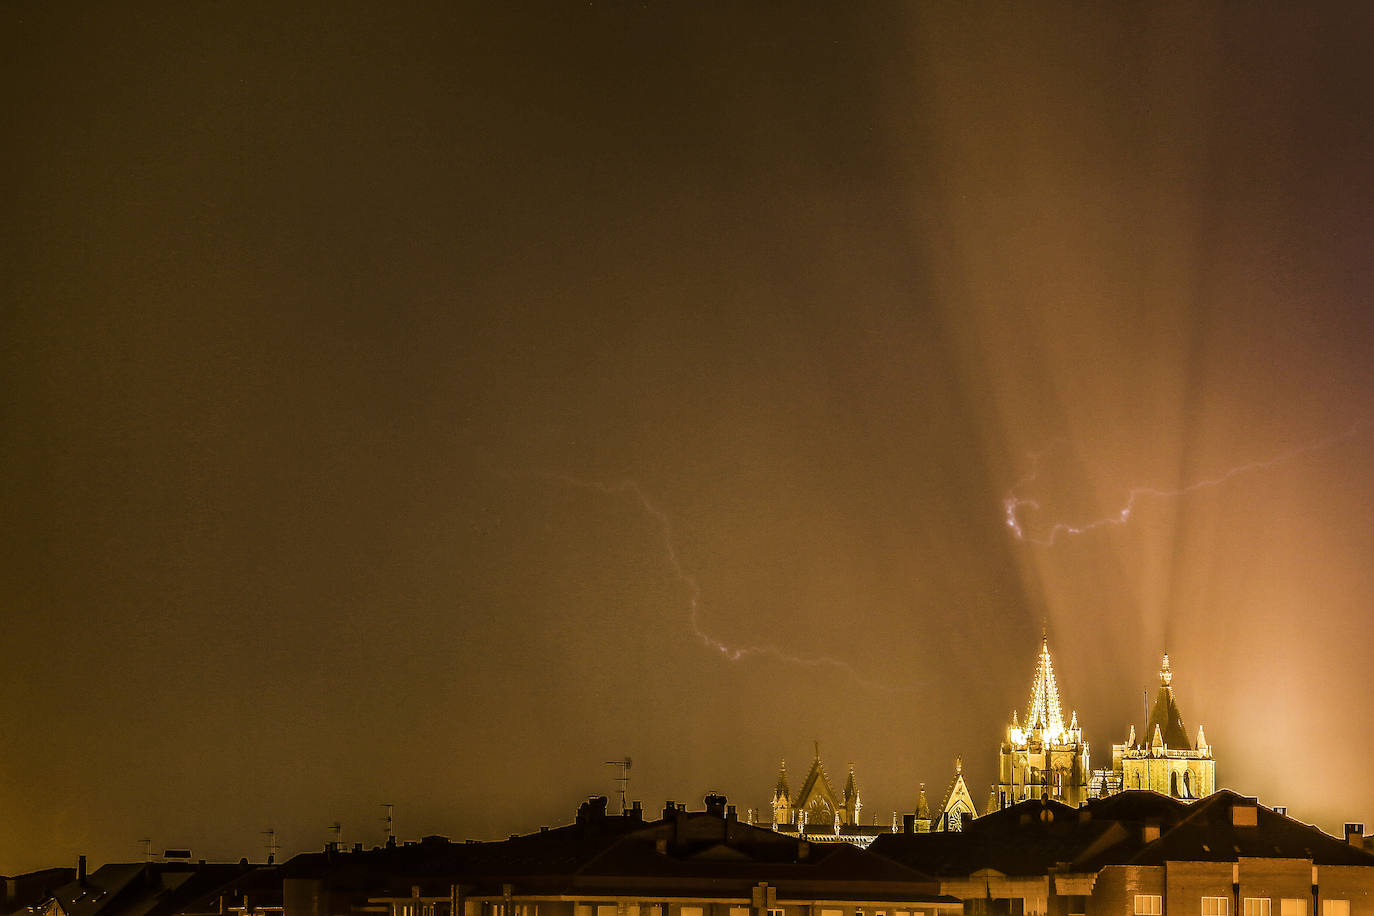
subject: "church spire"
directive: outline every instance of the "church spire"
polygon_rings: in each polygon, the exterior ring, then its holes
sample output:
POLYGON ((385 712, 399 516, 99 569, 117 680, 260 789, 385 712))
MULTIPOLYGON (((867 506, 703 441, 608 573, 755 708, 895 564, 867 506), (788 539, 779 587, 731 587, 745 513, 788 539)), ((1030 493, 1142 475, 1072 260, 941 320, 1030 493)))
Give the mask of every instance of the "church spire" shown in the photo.
POLYGON ((775 799, 790 800, 790 788, 788 784, 786 770, 785 759, 780 762, 780 769, 777 782, 775 788, 775 799))
POLYGON ((1025 720, 1025 728, 1029 733, 1042 728, 1053 741, 1065 732, 1062 708, 1048 645, 1047 634, 1042 633, 1042 646, 1036 665, 1030 699, 1025 720))

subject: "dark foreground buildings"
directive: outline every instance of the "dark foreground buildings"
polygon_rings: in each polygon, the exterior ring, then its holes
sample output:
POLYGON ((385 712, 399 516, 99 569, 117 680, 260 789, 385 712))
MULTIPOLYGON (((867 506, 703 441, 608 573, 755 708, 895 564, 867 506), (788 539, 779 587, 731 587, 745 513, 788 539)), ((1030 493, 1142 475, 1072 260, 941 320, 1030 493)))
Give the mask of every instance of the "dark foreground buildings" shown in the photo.
POLYGON ((1374 860, 1358 830, 1342 841, 1226 790, 1190 804, 1150 791, 1126 791, 1076 808, 1048 799, 1026 801, 977 819, 966 817, 959 831, 917 832, 912 824, 877 838, 869 850, 844 842, 821 843, 741 822, 723 797, 707 796, 705 810, 690 812, 670 802, 659 819, 647 822, 638 806, 624 815, 609 815, 603 797, 584 802, 573 824, 490 843, 452 843, 441 837, 369 850, 329 848, 275 866, 156 863, 110 865, 66 883, 30 912, 42 916, 955 916, 1374 916, 1374 860))

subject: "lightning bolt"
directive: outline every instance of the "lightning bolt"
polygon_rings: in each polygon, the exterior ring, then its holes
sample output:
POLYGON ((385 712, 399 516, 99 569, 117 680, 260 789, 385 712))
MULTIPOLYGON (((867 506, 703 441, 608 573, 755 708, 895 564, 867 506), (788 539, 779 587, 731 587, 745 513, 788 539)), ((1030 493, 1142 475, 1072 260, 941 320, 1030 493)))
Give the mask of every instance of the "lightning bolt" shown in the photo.
POLYGON ((1034 480, 1038 473, 1040 453, 1032 453, 1032 469, 1016 483, 1003 501, 1004 521, 1017 541, 1044 546, 1052 546, 1060 535, 1077 536, 1110 526, 1124 526, 1130 521, 1138 501, 1143 498, 1182 498, 1201 490, 1221 486, 1236 477, 1272 468, 1305 455, 1327 450, 1354 437, 1369 423, 1360 419, 1344 431, 1288 449, 1265 459, 1234 466, 1216 476, 1196 481, 1177 489, 1139 487, 1128 490, 1125 502, 1116 513, 1079 524, 1055 523, 1043 537, 1029 537, 1023 527, 1020 513, 1025 509, 1038 511, 1042 508, 1038 501, 1017 496, 1017 491, 1034 480))
POLYGON ((661 545, 673 576, 685 587, 687 594, 687 618, 692 633, 706 647, 733 663, 752 658, 770 658, 785 664, 802 668, 833 670, 845 675, 861 686, 874 690, 897 692, 895 688, 863 676, 853 665, 841 659, 827 656, 799 656, 774 645, 732 646, 713 636, 702 626, 700 618, 701 589, 695 577, 685 568, 677 549, 673 525, 667 513, 651 500, 636 481, 627 479, 612 483, 583 479, 559 473, 532 471, 499 472, 503 476, 540 480, 609 497, 628 497, 642 513, 652 519, 659 530, 661 545))

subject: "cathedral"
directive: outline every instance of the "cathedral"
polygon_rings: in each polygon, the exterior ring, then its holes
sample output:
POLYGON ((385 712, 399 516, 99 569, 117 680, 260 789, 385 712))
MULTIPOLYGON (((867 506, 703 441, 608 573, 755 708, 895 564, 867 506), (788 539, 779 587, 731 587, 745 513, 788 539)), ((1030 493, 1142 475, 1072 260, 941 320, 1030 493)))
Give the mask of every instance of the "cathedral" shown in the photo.
POLYGON ((1215 760, 1200 725, 1194 742, 1188 737, 1172 688, 1173 675, 1167 653, 1163 657, 1160 673, 1160 687, 1139 742, 1133 724, 1125 743, 1112 745, 1112 768, 1093 772, 1093 782, 1098 794, 1108 794, 1125 789, 1148 789, 1182 800, 1192 800, 1212 794, 1215 790, 1215 760))
POLYGON ((1019 720, 1014 709, 1000 749, 999 766, 999 782, 993 792, 997 808, 1005 808, 1025 800, 1045 797, 1075 806, 1089 799, 1089 747, 1082 735, 1075 711, 1066 727, 1046 634, 1042 636, 1042 645, 1033 676, 1031 693, 1024 721, 1019 720))
POLYGON ((842 794, 836 792, 822 763, 817 741, 811 768, 794 796, 788 781, 785 760, 781 765, 773 796, 773 829, 779 832, 805 835, 808 839, 824 841, 832 839, 866 846, 880 832, 876 827, 864 829, 858 822, 862 806, 852 764, 842 794))
MULTIPOLYGON (((1173 675, 1167 653, 1163 656, 1158 693, 1139 740, 1133 724, 1124 743, 1112 745, 1111 766, 1091 770, 1089 748, 1074 710, 1066 723, 1047 637, 1044 633, 1034 669, 1029 700, 1023 717, 1014 708, 999 751, 998 783, 992 786, 985 814, 1033 799, 1046 798, 1076 807, 1091 799, 1135 789, 1151 790, 1186 802, 1215 793, 1215 758, 1201 726, 1192 740, 1186 730, 1172 687, 1173 675)), ((891 828, 859 823, 862 805, 852 764, 842 793, 836 792, 821 761, 818 742, 811 766, 797 793, 791 791, 784 762, 773 792, 773 830, 817 841, 847 842, 866 847, 881 833, 956 831, 978 814, 963 775, 962 759, 956 758, 953 776, 937 808, 933 813, 921 783, 915 814, 906 814, 900 827, 895 812, 891 828)))
POLYGON ((772 829, 777 832, 799 836, 813 842, 843 842, 866 847, 881 834, 892 832, 922 833, 960 830, 967 819, 979 816, 964 779, 962 759, 956 758, 952 777, 941 800, 936 815, 932 816, 924 785, 920 783, 916 813, 904 816, 900 828, 895 811, 891 827, 860 823, 861 801, 852 763, 842 793, 836 793, 821 759, 818 742, 811 766, 799 790, 794 794, 789 783, 785 761, 781 765, 774 789, 772 829))

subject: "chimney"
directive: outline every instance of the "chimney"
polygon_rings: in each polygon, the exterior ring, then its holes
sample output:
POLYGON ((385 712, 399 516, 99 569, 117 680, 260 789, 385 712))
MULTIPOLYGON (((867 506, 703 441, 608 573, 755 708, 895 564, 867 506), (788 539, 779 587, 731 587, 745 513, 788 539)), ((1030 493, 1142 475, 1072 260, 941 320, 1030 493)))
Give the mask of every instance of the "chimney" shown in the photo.
POLYGON ((588 800, 579 807, 577 818, 577 824, 601 823, 605 818, 608 800, 606 796, 589 796, 588 800))
POLYGON ((705 797, 705 805, 707 814, 716 817, 724 818, 726 811, 726 797, 718 794, 710 794, 705 797))
POLYGON ((662 816, 664 820, 668 820, 674 817, 677 809, 675 802, 671 800, 665 802, 665 805, 662 816))
POLYGON ((1364 824, 1362 823, 1351 822, 1344 825, 1344 834, 1347 843, 1358 848, 1363 848, 1364 824))
POLYGON ((85 855, 79 855, 78 860, 77 875, 78 881, 85 882, 87 875, 87 859, 85 855))
POLYGON ((629 814, 631 820, 638 822, 643 822, 643 809, 640 801, 633 801, 629 814))
POLYGON ((911 834, 915 832, 915 813, 902 815, 902 833, 911 834))

